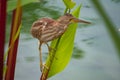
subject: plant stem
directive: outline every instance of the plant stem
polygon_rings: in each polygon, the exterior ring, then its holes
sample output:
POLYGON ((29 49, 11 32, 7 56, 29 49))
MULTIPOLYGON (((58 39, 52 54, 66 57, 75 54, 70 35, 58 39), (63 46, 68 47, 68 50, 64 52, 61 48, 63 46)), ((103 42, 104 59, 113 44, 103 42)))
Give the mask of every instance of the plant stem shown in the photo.
POLYGON ((7 0, 0 0, 0 31, 1 29, 0 34, 0 80, 3 80, 3 69, 4 61, 3 63, 4 49, 5 38, 5 34, 6 20, 6 6, 7 0))
POLYGON ((11 45, 11 47, 8 53, 7 65, 7 69, 5 77, 5 80, 14 80, 15 67, 16 63, 17 51, 19 39, 19 33, 16 39, 16 33, 17 35, 21 22, 22 11, 21 4, 21 0, 18 0, 17 7, 13 12, 12 24, 10 37, 9 46, 10 47, 11 45))
POLYGON ((68 9, 67 7, 64 12, 64 14, 67 13, 68 9))
POLYGON ((56 44, 54 48, 56 50, 54 52, 50 52, 48 53, 52 55, 49 55, 50 61, 49 62, 49 66, 46 66, 49 68, 46 69, 45 67, 42 74, 40 78, 40 80, 46 80, 51 66, 53 61, 55 57, 54 57, 56 54, 57 49, 60 41, 61 37, 59 37, 56 44))

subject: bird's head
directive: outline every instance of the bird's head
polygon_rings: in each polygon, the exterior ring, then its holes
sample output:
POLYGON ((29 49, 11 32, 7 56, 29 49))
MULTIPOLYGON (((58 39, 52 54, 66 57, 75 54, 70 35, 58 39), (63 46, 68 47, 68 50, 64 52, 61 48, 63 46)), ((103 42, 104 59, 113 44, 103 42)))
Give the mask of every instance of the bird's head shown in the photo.
POLYGON ((60 17, 57 21, 58 21, 63 24, 78 23, 85 23, 90 24, 90 22, 89 22, 75 18, 72 14, 66 13, 66 14, 60 17))

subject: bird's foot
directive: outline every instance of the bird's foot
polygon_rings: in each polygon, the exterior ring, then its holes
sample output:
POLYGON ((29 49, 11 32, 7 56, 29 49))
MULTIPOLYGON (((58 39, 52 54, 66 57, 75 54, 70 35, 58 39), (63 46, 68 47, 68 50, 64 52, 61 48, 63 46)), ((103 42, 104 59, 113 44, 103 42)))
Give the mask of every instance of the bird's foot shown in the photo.
POLYGON ((44 69, 48 69, 46 70, 50 69, 44 64, 42 65, 40 65, 40 70, 42 73, 44 69))

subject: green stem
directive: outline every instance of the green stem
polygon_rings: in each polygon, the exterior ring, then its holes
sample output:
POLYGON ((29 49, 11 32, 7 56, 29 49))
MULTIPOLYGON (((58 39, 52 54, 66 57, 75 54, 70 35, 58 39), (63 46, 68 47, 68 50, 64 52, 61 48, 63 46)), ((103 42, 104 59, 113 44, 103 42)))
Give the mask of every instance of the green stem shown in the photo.
POLYGON ((68 9, 67 6, 64 12, 64 14, 67 13, 68 9))

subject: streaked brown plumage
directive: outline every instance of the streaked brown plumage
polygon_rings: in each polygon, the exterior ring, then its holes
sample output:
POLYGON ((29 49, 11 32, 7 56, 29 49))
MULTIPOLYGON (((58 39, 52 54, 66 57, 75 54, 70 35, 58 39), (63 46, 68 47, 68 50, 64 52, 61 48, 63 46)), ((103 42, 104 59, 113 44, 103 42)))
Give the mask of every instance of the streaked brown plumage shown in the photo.
POLYGON ((80 20, 78 19, 71 15, 71 14, 68 13, 62 16, 56 20, 49 18, 43 18, 39 19, 33 23, 32 27, 31 28, 31 33, 33 37, 37 38, 40 42, 39 51, 40 49, 40 59, 41 57, 40 61, 40 65, 41 71, 43 67, 42 66, 42 62, 41 51, 41 47, 42 43, 43 43, 47 44, 49 50, 50 50, 48 44, 47 43, 47 42, 52 41, 52 40, 57 38, 61 36, 66 30, 68 26, 71 22, 75 22, 88 23, 88 24, 91 23, 86 21, 80 20))

